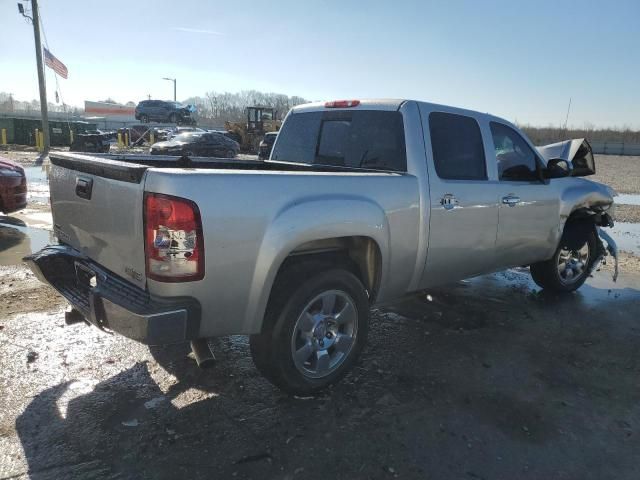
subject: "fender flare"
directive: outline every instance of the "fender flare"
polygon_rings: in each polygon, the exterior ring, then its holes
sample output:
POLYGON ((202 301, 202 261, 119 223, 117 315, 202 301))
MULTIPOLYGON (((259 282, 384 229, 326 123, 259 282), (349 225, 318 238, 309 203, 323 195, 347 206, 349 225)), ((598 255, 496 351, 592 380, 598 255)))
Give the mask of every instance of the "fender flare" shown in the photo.
POLYGON ((377 204, 365 198, 353 196, 333 196, 328 199, 323 196, 299 200, 283 207, 269 224, 260 247, 251 284, 243 330, 256 333, 260 332, 264 315, 276 276, 286 258, 299 246, 310 241, 342 237, 358 236, 371 238, 377 245, 381 256, 381 278, 386 278, 389 267, 390 230, 384 210, 377 204))

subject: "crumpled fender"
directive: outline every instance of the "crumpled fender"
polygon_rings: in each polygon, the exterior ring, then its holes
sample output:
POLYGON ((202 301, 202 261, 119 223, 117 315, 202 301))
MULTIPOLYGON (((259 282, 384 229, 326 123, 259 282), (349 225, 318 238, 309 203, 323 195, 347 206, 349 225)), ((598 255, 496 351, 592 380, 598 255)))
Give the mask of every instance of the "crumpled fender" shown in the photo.
POLYGON ((606 185, 591 181, 577 178, 573 180, 573 185, 563 190, 561 195, 560 204, 560 217, 563 224, 571 214, 577 210, 584 208, 599 207, 609 207, 614 201, 615 190, 606 185))

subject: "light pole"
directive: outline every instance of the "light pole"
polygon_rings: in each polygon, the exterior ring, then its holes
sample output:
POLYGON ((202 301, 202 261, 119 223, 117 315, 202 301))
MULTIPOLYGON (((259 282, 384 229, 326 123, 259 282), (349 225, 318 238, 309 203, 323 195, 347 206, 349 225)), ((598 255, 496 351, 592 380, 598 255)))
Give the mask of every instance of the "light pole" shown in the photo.
POLYGON ((174 90, 174 101, 177 101, 176 94, 176 79, 174 78, 163 77, 164 80, 172 81, 173 82, 174 90))

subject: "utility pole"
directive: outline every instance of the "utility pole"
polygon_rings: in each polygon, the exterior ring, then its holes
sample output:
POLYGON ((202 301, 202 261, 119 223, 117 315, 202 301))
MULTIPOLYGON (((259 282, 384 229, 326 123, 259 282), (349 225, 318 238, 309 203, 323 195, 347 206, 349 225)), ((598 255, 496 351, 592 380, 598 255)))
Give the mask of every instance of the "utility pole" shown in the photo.
POLYGON ((32 19, 34 34, 39 85, 42 123, 43 136, 44 140, 44 153, 48 153, 50 147, 49 128, 45 78, 42 56, 42 48, 40 34, 40 19, 37 0, 31 0, 33 18, 32 19))
POLYGON ((164 80, 172 81, 173 82, 174 90, 174 102, 177 101, 176 90, 176 78, 173 78, 163 77, 164 80))

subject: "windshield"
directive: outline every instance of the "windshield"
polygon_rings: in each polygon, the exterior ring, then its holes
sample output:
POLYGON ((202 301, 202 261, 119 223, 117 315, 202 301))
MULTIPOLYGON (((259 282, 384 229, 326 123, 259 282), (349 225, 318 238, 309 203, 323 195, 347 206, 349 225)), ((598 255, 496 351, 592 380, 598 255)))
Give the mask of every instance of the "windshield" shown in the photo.
POLYGON ((173 140, 178 141, 187 142, 191 142, 195 140, 203 134, 202 132, 185 132, 187 133, 182 133, 174 137, 173 140))

